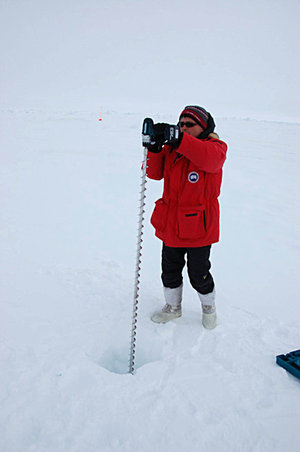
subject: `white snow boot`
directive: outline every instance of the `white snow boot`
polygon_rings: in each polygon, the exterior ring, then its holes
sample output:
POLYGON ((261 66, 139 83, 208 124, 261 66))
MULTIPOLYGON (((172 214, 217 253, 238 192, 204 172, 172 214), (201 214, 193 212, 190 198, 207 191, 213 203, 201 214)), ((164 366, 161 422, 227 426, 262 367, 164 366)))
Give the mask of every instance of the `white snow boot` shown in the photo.
POLYGON ((215 297, 216 293, 214 288, 213 292, 206 294, 202 294, 198 293, 202 306, 202 322, 203 326, 207 329, 212 329, 216 327, 217 323, 217 318, 215 302, 215 297))
POLYGON ((166 302, 165 306, 161 310, 156 312, 152 315, 151 320, 156 323, 166 323, 171 320, 181 317, 182 313, 181 304, 182 298, 182 294, 183 284, 177 288, 170 288, 164 287, 164 294, 166 302))

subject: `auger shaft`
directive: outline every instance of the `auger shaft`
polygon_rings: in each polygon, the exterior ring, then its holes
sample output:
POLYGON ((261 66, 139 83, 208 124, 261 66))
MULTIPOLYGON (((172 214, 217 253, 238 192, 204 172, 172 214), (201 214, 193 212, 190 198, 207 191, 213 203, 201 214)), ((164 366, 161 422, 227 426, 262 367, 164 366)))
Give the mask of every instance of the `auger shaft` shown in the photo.
POLYGON ((137 320, 137 316, 139 296, 139 289, 140 279, 141 263, 143 235, 144 221, 144 212, 146 192, 146 185, 147 155, 148 151, 146 147, 144 147, 144 157, 142 169, 140 199, 138 219, 137 251, 136 256, 135 284, 134 289, 133 311, 132 316, 131 342, 130 345, 129 369, 129 373, 134 374, 135 368, 135 352, 136 340, 137 320))

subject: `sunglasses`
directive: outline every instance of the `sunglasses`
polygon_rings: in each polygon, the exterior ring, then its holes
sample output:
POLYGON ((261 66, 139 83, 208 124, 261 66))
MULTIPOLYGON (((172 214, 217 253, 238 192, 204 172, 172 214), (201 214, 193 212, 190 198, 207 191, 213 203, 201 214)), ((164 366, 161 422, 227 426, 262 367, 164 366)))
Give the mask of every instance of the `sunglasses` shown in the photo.
POLYGON ((188 128, 191 128, 197 125, 197 123, 189 122, 190 121, 186 122, 181 121, 178 123, 181 128, 185 126, 188 128))

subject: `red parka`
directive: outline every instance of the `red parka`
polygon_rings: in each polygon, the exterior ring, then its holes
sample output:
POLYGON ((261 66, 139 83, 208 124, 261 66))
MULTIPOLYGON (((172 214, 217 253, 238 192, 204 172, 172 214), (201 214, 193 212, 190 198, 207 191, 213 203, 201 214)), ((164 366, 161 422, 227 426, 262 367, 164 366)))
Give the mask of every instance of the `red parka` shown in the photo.
POLYGON ((199 139, 184 133, 180 146, 176 150, 166 145, 160 153, 148 153, 148 159, 147 176, 152 179, 159 180, 164 179, 163 197, 157 200, 151 219, 152 224, 156 230, 155 235, 164 242, 166 246, 175 247, 200 247, 212 244, 219 240, 219 206, 218 199, 222 178, 222 167, 226 157, 227 145, 222 141, 216 138, 199 139))

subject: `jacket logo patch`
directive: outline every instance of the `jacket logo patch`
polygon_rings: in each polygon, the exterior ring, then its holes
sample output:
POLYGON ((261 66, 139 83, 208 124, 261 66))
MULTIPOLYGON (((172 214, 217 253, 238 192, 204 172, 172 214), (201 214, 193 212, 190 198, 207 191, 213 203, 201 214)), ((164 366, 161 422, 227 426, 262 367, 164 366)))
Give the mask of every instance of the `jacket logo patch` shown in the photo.
POLYGON ((194 183, 198 182, 199 178, 199 174, 197 172, 193 171, 194 172, 190 172, 188 176, 188 181, 192 183, 194 183))

